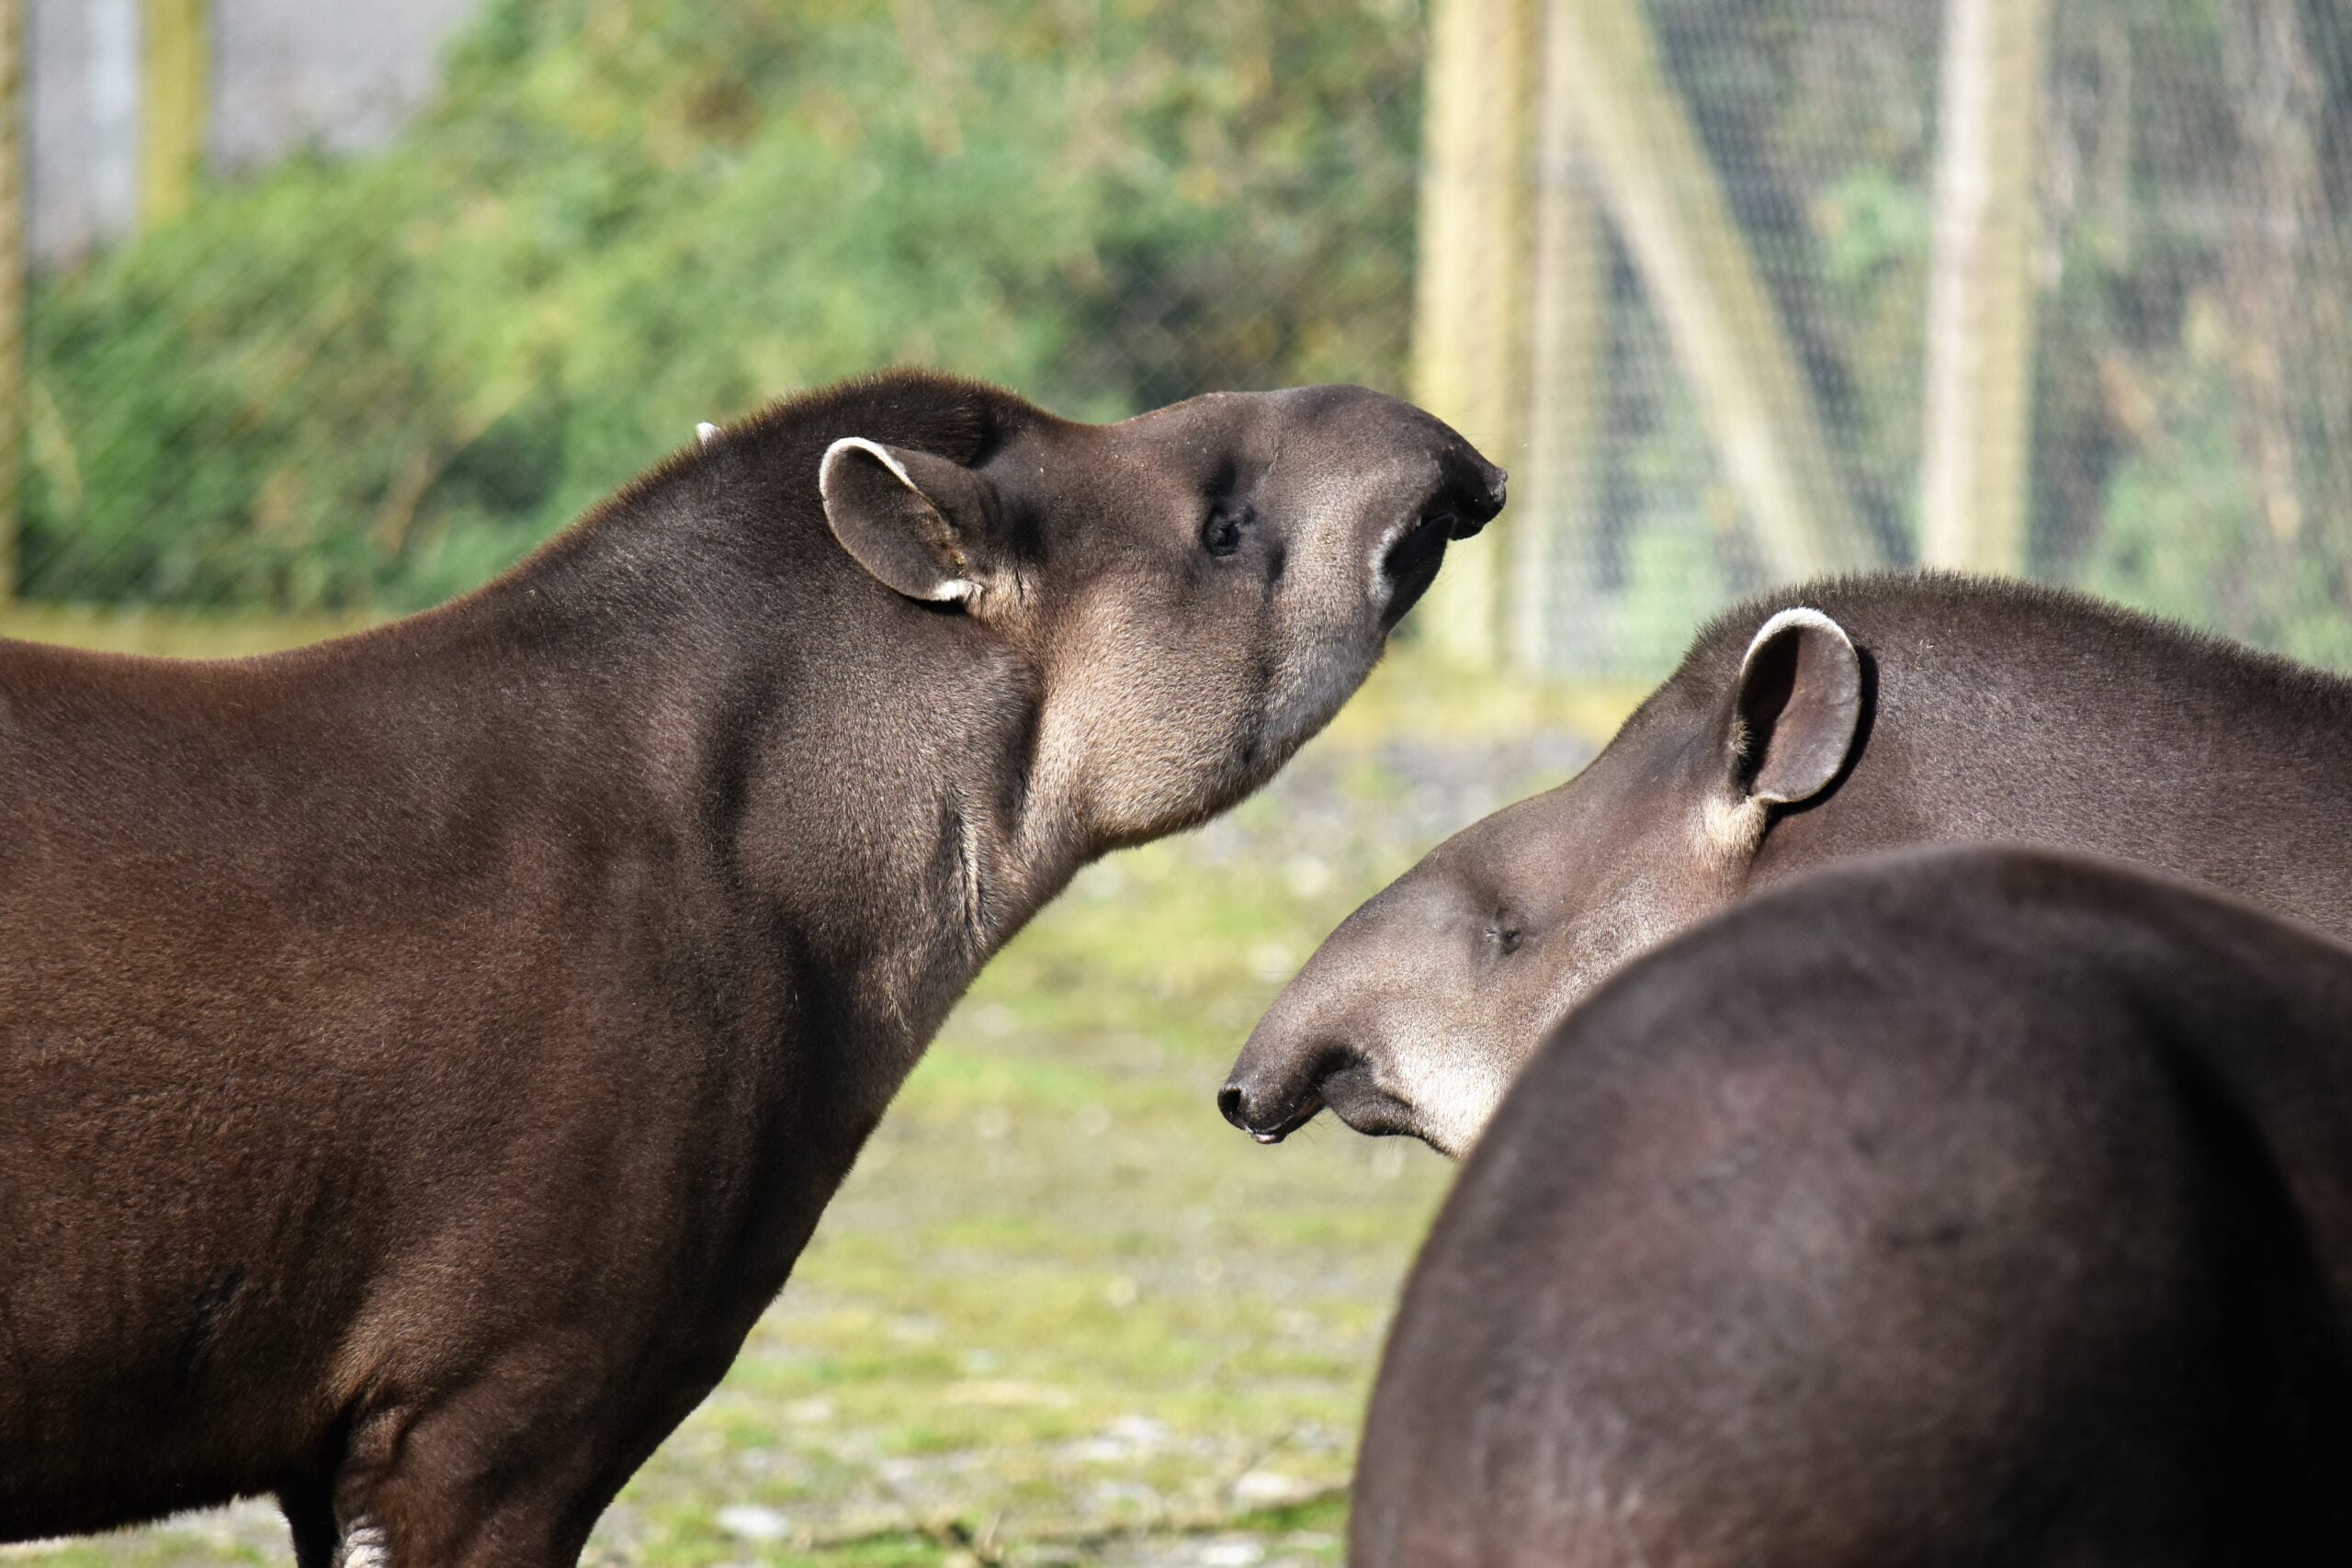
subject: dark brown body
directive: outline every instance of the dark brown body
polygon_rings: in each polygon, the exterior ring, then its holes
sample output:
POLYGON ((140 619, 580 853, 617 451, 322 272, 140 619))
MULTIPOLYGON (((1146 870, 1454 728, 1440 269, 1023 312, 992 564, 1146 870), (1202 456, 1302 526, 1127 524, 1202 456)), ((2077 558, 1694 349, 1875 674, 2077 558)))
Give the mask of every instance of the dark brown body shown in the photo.
POLYGON ((1634 964, 1577 1009, 1530 1065, 1468 1161, 1412 1276, 1374 1396, 1357 1481, 1350 1561, 1358 1567, 1543 1564, 1550 1568, 1993 1568, 2337 1563, 2352 1533, 2352 950, 2201 890, 2085 861, 2009 850, 1950 850, 1872 858, 1768 892, 1634 964))
POLYGON ((2352 928, 2352 682, 2070 593, 1986 579, 1889 574, 1781 589, 1719 616, 1591 765, 1566 784, 1467 827, 1349 918, 1312 958, 1252 1033, 1223 1097, 1229 1118, 1274 1137, 1328 1104, 1358 1130, 1416 1134, 1455 1155, 1466 1150, 1527 1055, 1576 1000, 1636 953, 1755 889, 1862 852, 1928 843, 2014 841, 2079 850, 2185 875, 2342 936, 2352 928))
POLYGON ((1115 426, 1070 425, 990 388, 899 374, 787 403, 660 469, 499 583, 453 606, 358 637, 258 661, 180 665, 0 643, 0 1540, 94 1529, 265 1490, 284 1500, 304 1562, 566 1562, 612 1494, 722 1373, 939 1020, 985 958, 1088 857, 1216 811, 1265 778, 1352 690, 1443 550, 1499 504, 1501 475, 1426 414, 1351 388, 1200 400, 1115 426))

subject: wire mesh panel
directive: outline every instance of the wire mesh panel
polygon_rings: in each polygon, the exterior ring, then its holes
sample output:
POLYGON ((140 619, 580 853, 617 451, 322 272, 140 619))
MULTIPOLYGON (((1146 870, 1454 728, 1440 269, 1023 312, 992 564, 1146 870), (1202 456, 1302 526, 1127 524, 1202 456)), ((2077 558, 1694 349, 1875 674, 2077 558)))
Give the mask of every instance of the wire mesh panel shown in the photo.
MULTIPOLYGON (((1725 597, 1804 570, 1939 557, 1929 469, 1958 467, 1963 531, 2019 495, 2007 564, 2332 663, 2352 663, 2351 14, 2325 0, 911 0, 783 6, 762 0, 490 0, 459 28, 434 102, 385 147, 219 175, 183 216, 39 271, 32 296, 18 594, 26 599, 277 613, 420 606, 479 582, 707 419, 838 376, 910 359, 1001 379, 1070 414, 1103 418, 1213 388, 1343 378, 1420 395, 1496 448, 1519 482, 1486 576, 1430 609, 1494 635, 1464 646, 1577 673, 1656 674, 1725 597), (2024 196, 2013 252, 2022 300, 1988 318, 1967 288, 1974 186, 1951 174, 1954 51, 1970 7, 2018 18, 2031 47, 1986 53, 1985 170, 2024 196), (2016 383, 1937 457, 1929 412, 1971 406, 1950 367, 2018 333, 2016 383), (1449 96, 1437 55, 1485 51, 1493 72, 1449 96), (2014 486, 1996 451, 2008 422, 2023 434, 2014 486)), ((35 107, 73 96, 36 79, 35 107)))
MULTIPOLYGON (((1697 615, 1726 595, 1792 575, 1767 515, 1774 497, 1740 464, 1754 442, 1789 441, 1810 514, 1859 513, 1860 540, 1817 552, 1838 565, 1986 562, 1939 548, 1930 519, 1935 467, 1923 430, 1958 362, 2021 323, 2020 361, 2005 411, 2021 431, 2019 537, 1990 564, 2085 588, 2326 662, 2352 662, 2352 501, 2345 315, 2352 290, 2346 202, 2352 190, 2352 12, 2301 0, 2172 0, 2144 5, 1911 0, 1796 4, 1652 0, 1638 11, 1551 0, 1553 92, 1578 103, 1535 131, 1534 181, 1558 216, 1533 245, 1533 334, 1570 333, 1530 391, 1533 419, 1520 462, 1544 479, 1521 526, 1544 533, 1541 634, 1521 642, 1569 669, 1650 674, 1665 666, 1697 615), (1941 123, 1964 11, 2023 11, 2043 31, 1988 130, 2026 209, 2015 260, 2026 287, 2020 321, 1962 312, 1932 341, 1938 270, 1998 263, 1968 246, 1968 211, 1989 198, 1948 168, 1962 127, 1941 123), (1793 367, 1770 400, 1804 402, 1826 434, 1829 473, 1804 480, 1803 443, 1726 415, 1743 391, 1736 358, 1768 362, 1784 353, 1793 367), (1682 163, 1611 141, 1628 79, 1668 107, 1652 148, 1683 121, 1699 154, 1682 163), (1638 17, 1652 72, 1583 19, 1604 8, 1638 17), (1773 321, 1750 329, 1735 310, 1741 269, 1760 282, 1773 321)), ((1959 461, 1997 468, 1997 417, 1962 442, 1959 461)), ((2000 497, 1977 491, 1961 523, 1989 525, 2000 497)))

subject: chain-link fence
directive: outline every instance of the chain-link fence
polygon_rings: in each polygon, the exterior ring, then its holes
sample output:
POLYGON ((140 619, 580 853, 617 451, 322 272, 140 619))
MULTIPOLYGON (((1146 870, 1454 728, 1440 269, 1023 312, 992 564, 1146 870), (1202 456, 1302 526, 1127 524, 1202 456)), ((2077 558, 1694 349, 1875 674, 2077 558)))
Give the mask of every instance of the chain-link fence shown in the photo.
POLYGON ((1688 118, 1698 155, 1687 165, 1657 157, 1657 115, 1648 158, 1631 160, 1608 134, 1631 51, 1584 33, 1563 65, 1558 22, 1605 7, 1554 0, 1551 91, 1582 95, 1539 162, 1570 265, 1536 280, 1572 329, 1532 406, 1567 409, 1529 434, 1557 445, 1544 604, 1553 657, 1647 672, 1671 655, 1698 608, 1786 572, 1766 514, 1776 497, 1743 467, 1742 442, 1782 439, 1815 522, 1857 521, 1846 534, 1824 527, 1818 557, 1979 566, 2064 581, 2336 665, 2352 652, 2352 15, 2332 0, 1810 0, 1803 5, 1649 0, 1653 92, 1688 118), (1676 247, 1747 252, 1773 320, 1743 322, 1736 295, 1676 247), (1826 472, 1806 475, 1804 445, 1742 397, 1806 402, 1826 437, 1826 472), (1707 321, 1726 322, 1748 385, 1690 340, 1707 321), (1645 201, 1676 209, 1682 231, 1659 236, 1645 201), (1707 228, 1712 183, 1736 234, 1707 228))
POLYGON ((2030 570, 2339 665, 2352 655, 2352 10, 2335 0, 1195 0, 1181 7, 1101 0, 489 0, 458 29, 435 97, 386 146, 218 175, 179 218, 37 271, 31 299, 17 592, 23 599, 279 613, 421 606, 481 581, 709 419, 831 378, 911 359, 1001 379, 1069 413, 1106 417, 1212 388, 1344 378, 1421 395, 1513 467, 1518 502, 1493 543, 1464 551, 1426 628, 1473 653, 1607 674, 1654 674, 1723 598, 1798 570, 1928 558, 2030 570))

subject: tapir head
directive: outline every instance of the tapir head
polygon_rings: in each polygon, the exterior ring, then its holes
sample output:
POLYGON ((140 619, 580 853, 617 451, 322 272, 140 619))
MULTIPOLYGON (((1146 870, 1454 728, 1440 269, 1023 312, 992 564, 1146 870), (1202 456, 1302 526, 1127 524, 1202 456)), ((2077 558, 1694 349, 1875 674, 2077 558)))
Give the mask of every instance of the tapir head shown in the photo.
POLYGON ((1370 671, 1391 629, 1434 580, 1448 542, 1476 534, 1503 505, 1506 476, 1450 428, 1413 406, 1362 388, 1326 386, 1264 393, 1213 393, 1108 426, 1071 423, 1026 408, 968 462, 856 437, 832 443, 820 481, 829 525, 848 554, 899 593, 967 615, 1035 670, 1042 693, 1031 786, 1065 799, 1090 852, 1142 840, 1193 822, 1247 794, 1317 730, 1370 671))
POLYGON ((1567 1009, 1602 977, 1665 936, 1738 897, 1773 818, 1819 799, 1837 785, 1857 747, 1864 712, 1866 666, 1844 631, 1821 611, 1797 607, 1770 615, 1741 649, 1700 647, 1586 770, 1562 786, 1499 811, 1460 832, 1351 916, 1318 950, 1255 1029, 1219 1097, 1226 1118, 1264 1142, 1275 1142, 1327 1107, 1362 1133, 1410 1134, 1457 1156, 1474 1142, 1520 1068, 1567 1009))

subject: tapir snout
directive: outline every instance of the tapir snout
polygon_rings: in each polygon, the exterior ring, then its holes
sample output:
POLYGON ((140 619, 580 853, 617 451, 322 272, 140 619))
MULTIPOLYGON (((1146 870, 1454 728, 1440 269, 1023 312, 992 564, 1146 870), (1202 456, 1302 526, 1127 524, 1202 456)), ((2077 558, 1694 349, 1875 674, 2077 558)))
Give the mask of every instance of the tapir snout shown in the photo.
POLYGON ((1456 1028, 1456 983, 1439 960, 1487 940, 1478 912, 1482 902, 1442 856, 1425 864, 1358 910, 1327 941, 1257 1025, 1217 1098, 1226 1120, 1263 1144, 1276 1144, 1327 1108, 1359 1134, 1416 1135, 1446 1152, 1456 1152, 1469 1141, 1454 1125, 1467 1116, 1483 1122, 1485 1108, 1501 1089, 1493 1070, 1445 1037, 1456 1028))

